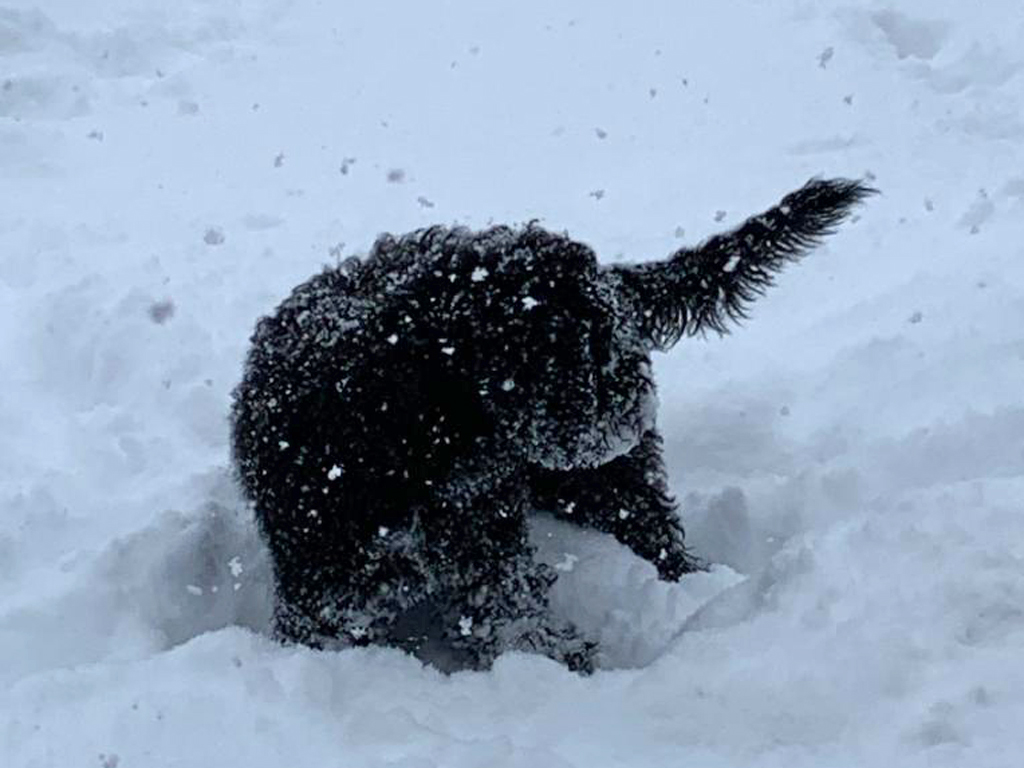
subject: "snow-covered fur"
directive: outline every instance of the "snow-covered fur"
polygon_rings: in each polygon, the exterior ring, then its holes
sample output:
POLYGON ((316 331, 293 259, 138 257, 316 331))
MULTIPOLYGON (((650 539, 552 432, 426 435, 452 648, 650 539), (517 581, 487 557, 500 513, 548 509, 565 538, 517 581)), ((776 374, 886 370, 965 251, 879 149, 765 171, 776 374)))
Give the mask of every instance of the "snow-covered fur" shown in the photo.
POLYGON ((684 545, 684 533, 667 489, 656 417, 650 352, 666 348, 684 335, 726 329, 787 261, 795 260, 838 223, 851 206, 871 191, 854 181, 814 181, 733 232, 654 264, 601 268, 591 248, 538 226, 496 227, 480 232, 442 226, 378 240, 365 260, 354 259, 312 277, 258 325, 233 410, 234 457, 272 555, 277 587, 276 627, 281 638, 314 645, 378 643, 399 646, 454 667, 486 668, 504 649, 536 650, 584 672, 593 669, 595 646, 548 612, 547 591, 556 574, 533 560, 526 517, 535 508, 610 533, 672 580, 701 566, 684 545))

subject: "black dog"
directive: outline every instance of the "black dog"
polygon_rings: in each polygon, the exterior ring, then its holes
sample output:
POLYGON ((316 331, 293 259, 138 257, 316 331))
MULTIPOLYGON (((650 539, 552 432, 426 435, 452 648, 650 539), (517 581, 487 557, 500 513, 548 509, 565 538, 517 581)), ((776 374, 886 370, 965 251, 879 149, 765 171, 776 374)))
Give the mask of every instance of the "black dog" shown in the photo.
POLYGON ((726 331, 787 262, 795 261, 836 227, 852 206, 874 191, 853 180, 814 180, 733 231, 660 262, 602 268, 589 247, 534 225, 481 231, 435 227, 400 237, 379 237, 368 257, 326 270, 298 287, 271 317, 260 319, 233 409, 233 456, 272 556, 277 588, 276 628, 281 638, 313 645, 382 643, 424 654, 427 647, 448 652, 450 667, 486 668, 504 649, 534 649, 581 671, 593 669, 595 647, 547 612, 547 591, 556 576, 534 560, 527 538, 527 514, 537 508, 610 534, 656 566, 661 579, 676 580, 701 566, 684 545, 684 533, 667 489, 656 418, 650 354, 670 347, 685 335, 726 331))

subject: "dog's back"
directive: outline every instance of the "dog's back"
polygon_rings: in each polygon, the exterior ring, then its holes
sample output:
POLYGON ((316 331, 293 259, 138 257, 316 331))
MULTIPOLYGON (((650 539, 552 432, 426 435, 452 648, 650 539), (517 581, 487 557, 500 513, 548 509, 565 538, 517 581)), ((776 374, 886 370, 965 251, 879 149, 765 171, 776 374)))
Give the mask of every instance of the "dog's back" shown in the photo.
MULTIPOLYGON (((495 370, 509 367, 502 354, 522 358, 532 346, 524 317, 535 294, 549 293, 574 276, 562 273, 588 268, 596 261, 588 248, 536 227, 497 227, 481 232, 435 227, 400 237, 381 236, 366 258, 326 269, 297 287, 272 315, 259 320, 233 409, 234 453, 241 480, 265 529, 280 527, 269 515, 311 515, 326 495, 345 494, 344 506, 354 509, 389 508, 402 517, 427 481, 444 473, 452 457, 470 451, 473 439, 494 431, 482 404, 480 363, 493 363, 495 370), (496 340, 499 335, 517 338, 517 349, 496 340), (310 477, 323 478, 314 488, 310 477), (524 326, 521 339, 515 325, 524 326)), ((359 538, 374 531, 361 529, 359 513, 329 523, 346 527, 349 536, 359 538)), ((502 397, 503 378, 493 382, 493 396, 502 397)), ((378 513, 365 517, 381 525, 378 513)))

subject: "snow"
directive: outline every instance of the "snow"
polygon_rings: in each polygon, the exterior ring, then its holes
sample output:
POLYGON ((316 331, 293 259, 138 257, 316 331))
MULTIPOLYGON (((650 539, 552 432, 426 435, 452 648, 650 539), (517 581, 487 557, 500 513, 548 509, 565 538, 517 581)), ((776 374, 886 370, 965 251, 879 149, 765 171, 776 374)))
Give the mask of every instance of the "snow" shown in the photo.
POLYGON ((0 616, 0 766, 553 766, 1018 766, 1024 744, 1024 405, 1024 18, 1018 1, 755 2, 614 4, 333 4, 310 1, 15 1, 0 10, 0 616), (883 193, 806 261, 789 269, 732 337, 687 341, 655 362, 670 472, 693 546, 713 567, 672 586, 609 538, 540 517, 533 533, 544 558, 560 567, 555 608, 603 642, 605 668, 584 679, 543 658, 509 653, 489 673, 442 674, 393 649, 322 652, 276 645, 266 634, 271 600, 266 557, 229 474, 226 415, 253 323, 324 263, 368 249, 377 233, 452 221, 474 227, 533 219, 592 244, 605 260, 658 258, 765 208, 814 175, 868 176, 883 193))

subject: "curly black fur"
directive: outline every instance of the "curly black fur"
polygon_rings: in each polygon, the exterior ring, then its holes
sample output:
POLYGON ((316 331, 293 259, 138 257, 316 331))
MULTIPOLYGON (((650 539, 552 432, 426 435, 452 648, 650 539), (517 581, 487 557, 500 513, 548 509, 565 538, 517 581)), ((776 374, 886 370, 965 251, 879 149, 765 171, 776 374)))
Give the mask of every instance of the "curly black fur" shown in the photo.
POLYGON ((534 225, 481 231, 435 227, 377 241, 367 258, 326 270, 295 289, 272 316, 259 320, 233 410, 233 450, 238 472, 272 556, 277 587, 276 631, 285 639, 316 645, 382 643, 419 651, 442 648, 455 666, 485 667, 506 648, 535 649, 582 671, 592 669, 595 646, 547 612, 547 592, 555 574, 533 560, 527 537, 527 514, 538 508, 610 533, 656 566, 661 577, 672 581, 700 566, 685 547, 683 531, 667 489, 655 414, 650 352, 707 329, 724 332, 727 320, 745 316, 746 306, 787 262, 796 259, 836 226, 851 206, 872 191, 856 182, 815 180, 735 231, 653 265, 601 268, 589 247, 534 225))
POLYGON ((621 276, 626 290, 633 294, 643 333, 653 339, 657 349, 668 349, 686 335, 704 334, 709 330, 722 334, 728 333, 730 323, 747 318, 747 307, 773 283, 774 277, 788 263, 797 261, 835 230, 853 206, 877 191, 857 181, 812 179, 801 188, 787 195, 777 206, 749 219, 733 231, 713 237, 698 247, 681 249, 666 261, 612 269, 621 276))

